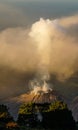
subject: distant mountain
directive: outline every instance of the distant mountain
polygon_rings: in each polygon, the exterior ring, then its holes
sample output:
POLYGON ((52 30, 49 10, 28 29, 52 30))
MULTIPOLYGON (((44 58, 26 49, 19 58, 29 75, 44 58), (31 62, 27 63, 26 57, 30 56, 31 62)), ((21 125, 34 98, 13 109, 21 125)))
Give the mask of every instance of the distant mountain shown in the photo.
POLYGON ((78 96, 76 97, 75 97, 70 106, 71 109, 74 117, 77 122, 78 120, 78 96))

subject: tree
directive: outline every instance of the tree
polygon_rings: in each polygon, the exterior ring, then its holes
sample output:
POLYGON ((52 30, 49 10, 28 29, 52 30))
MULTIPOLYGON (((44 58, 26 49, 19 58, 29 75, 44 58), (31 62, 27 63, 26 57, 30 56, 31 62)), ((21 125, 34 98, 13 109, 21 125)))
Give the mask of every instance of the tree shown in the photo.
POLYGON ((64 102, 60 101, 56 101, 52 103, 46 103, 42 104, 38 103, 33 103, 23 104, 20 108, 19 110, 18 121, 19 124, 25 126, 23 125, 30 127, 28 126, 35 127, 42 126, 46 128, 57 128, 61 129, 59 128, 63 129, 65 128, 67 130, 67 127, 70 130, 75 129, 75 122, 72 116, 72 114, 70 110, 68 110, 67 106, 64 102), (38 116, 39 113, 42 117, 42 121, 40 123, 38 119, 39 114, 38 116))
POLYGON ((68 109, 67 106, 68 105, 61 101, 56 101, 52 103, 49 105, 49 107, 48 111, 51 111, 62 110, 68 109))
POLYGON ((30 103, 32 102, 28 103, 26 105, 26 103, 20 106, 18 114, 18 120, 17 121, 19 125, 25 126, 29 126, 29 124, 32 128, 35 124, 34 119, 34 113, 33 115, 34 107, 34 103, 30 103))
POLYGON ((43 121, 43 126, 49 128, 57 128, 66 129, 67 130, 67 129, 71 130, 69 129, 73 130, 74 129, 75 130, 75 122, 72 116, 72 112, 67 108, 67 104, 63 103, 65 102, 60 101, 56 101, 52 103, 49 105, 49 107, 48 111, 43 113, 43 118, 44 116, 43 121))
POLYGON ((18 114, 21 114, 19 115, 24 114, 22 115, 27 114, 32 114, 33 112, 34 103, 30 103, 32 102, 28 103, 26 105, 26 103, 20 106, 18 114))
POLYGON ((6 123, 10 122, 8 121, 13 121, 13 118, 10 114, 8 110, 7 106, 2 104, 1 106, 0 104, 0 125, 1 123, 0 128, 4 128, 5 130, 6 126, 6 123))

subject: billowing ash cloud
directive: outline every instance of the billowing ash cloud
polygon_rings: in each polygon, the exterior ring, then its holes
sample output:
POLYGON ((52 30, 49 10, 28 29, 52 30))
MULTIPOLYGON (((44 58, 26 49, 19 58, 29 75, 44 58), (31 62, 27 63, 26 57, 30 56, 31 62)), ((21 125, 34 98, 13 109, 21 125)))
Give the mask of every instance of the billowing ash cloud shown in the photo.
POLYGON ((33 71, 35 67, 35 64, 37 64, 37 60, 36 60, 37 58, 35 57, 37 57, 33 42, 31 40, 28 36, 28 33, 26 29, 19 28, 15 28, 13 29, 9 29, 5 30, 0 33, 0 50, 1 48, 0 55, 0 61, 1 61, 0 63, 1 65, 5 65, 18 70, 23 71, 33 71), (33 59, 31 58, 34 57, 33 59))
POLYGON ((27 74, 32 73, 42 73, 46 72, 46 74, 54 74, 58 77, 56 78, 60 79, 60 80, 69 78, 71 75, 77 71, 78 71, 78 35, 77 37, 78 31, 78 15, 74 15, 76 16, 67 17, 53 20, 45 19, 42 18, 38 21, 34 23, 30 29, 22 28, 9 28, 0 32, 0 66, 4 68, 4 74, 3 72, 4 76, 6 72, 6 67, 10 68, 16 71, 27 74))
POLYGON ((70 75, 76 71, 77 71, 78 63, 78 43, 77 45, 78 39, 77 35, 78 31, 78 16, 73 16, 71 17, 53 20, 49 20, 49 19, 46 20, 42 18, 40 20, 33 24, 30 30, 28 30, 24 28, 15 28, 7 29, 3 31, 0 32, 0 63, 1 65, 5 65, 21 71, 28 71, 26 72, 37 71, 38 73, 38 69, 42 69, 41 72, 45 67, 45 70, 50 72, 51 73, 55 73, 59 76, 69 77, 70 75))
POLYGON ((78 28, 77 30, 78 22, 78 16, 74 16, 72 17, 60 19, 52 20, 47 19, 47 20, 42 19, 34 24, 32 26, 31 30, 30 35, 34 40, 37 47, 37 51, 39 55, 39 60, 38 67, 40 68, 39 71, 48 71, 50 73, 55 73, 60 79, 63 78, 67 78, 76 71, 77 71, 77 65, 78 67, 77 61, 78 53, 78 49, 77 40, 78 42, 77 34, 78 28))

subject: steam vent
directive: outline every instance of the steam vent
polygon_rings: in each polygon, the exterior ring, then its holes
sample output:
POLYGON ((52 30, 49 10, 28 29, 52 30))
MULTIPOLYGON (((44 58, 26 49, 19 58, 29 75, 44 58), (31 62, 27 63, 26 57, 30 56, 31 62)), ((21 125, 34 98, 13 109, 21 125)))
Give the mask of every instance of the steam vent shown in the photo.
POLYGON ((51 103, 57 100, 62 101, 64 100, 63 96, 59 94, 56 90, 54 90, 48 86, 48 85, 45 81, 43 85, 44 86, 39 87, 39 86, 34 87, 34 89, 30 92, 28 94, 24 94, 14 99, 21 103, 29 102, 38 103, 51 103))

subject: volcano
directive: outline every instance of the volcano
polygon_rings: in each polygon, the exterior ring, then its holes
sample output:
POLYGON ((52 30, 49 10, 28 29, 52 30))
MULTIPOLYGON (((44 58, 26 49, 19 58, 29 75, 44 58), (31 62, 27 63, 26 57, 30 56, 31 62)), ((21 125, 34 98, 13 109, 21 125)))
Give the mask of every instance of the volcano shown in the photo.
POLYGON ((6 100, 4 104, 6 104, 9 108, 9 110, 12 115, 15 119, 17 118, 17 114, 20 106, 21 105, 24 103, 30 103, 28 102, 37 103, 43 104, 46 103, 51 103, 58 100, 61 101, 65 101, 65 98, 60 94, 58 94, 60 93, 50 87, 48 83, 44 82, 42 86, 37 86, 39 85, 35 86, 34 87, 30 92, 29 92, 18 96, 10 99, 6 100))
POLYGON ((64 100, 64 97, 61 95, 55 90, 51 90, 49 91, 46 93, 45 93, 41 91, 35 94, 34 92, 33 92, 26 94, 21 95, 18 97, 13 98, 13 100, 19 103, 25 103, 29 102, 40 103, 51 103, 57 100, 61 100, 60 101, 64 100))
POLYGON ((13 100, 19 103, 25 103, 29 102, 38 103, 43 103, 41 104, 46 103, 51 103, 57 100, 62 101, 64 101, 64 97, 55 90, 54 90, 48 86, 48 85, 45 81, 43 85, 44 86, 38 86, 34 87, 34 89, 30 92, 26 94, 23 94, 19 96, 12 99, 13 100))

